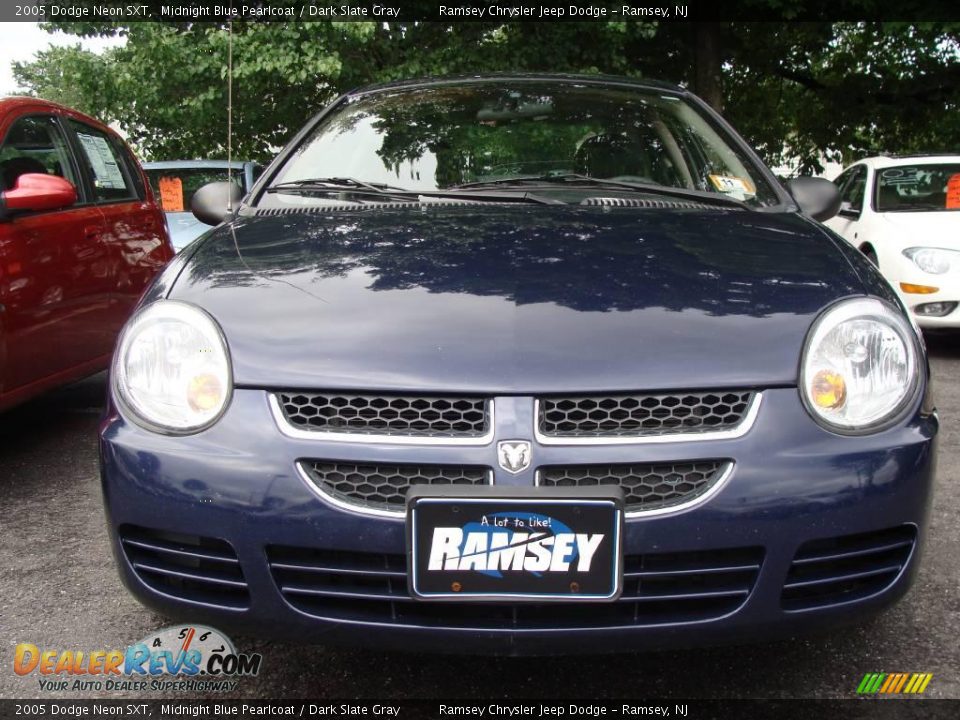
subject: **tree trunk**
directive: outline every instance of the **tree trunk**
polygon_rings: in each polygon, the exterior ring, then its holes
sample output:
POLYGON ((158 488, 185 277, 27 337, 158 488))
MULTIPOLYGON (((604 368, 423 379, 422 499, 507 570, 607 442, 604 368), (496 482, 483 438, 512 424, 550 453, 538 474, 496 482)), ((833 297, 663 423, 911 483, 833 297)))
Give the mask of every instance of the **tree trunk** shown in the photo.
POLYGON ((717 22, 697 22, 695 32, 695 67, 694 92, 718 112, 722 112, 723 102, 721 36, 721 24, 717 22))

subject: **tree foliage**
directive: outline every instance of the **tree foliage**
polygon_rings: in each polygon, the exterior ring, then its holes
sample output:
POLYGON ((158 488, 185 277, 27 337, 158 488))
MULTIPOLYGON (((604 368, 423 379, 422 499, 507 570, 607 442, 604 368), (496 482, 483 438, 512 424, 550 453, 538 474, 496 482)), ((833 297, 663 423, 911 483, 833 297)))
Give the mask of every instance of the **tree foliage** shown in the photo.
MULTIPOLYGON (((960 23, 803 22, 627 23, 623 22, 559 23, 328 22, 298 23, 233 23, 235 156, 266 160, 313 114, 344 90, 374 82, 412 77, 507 70, 602 73, 658 78, 690 87, 724 110, 726 116, 771 163, 794 159, 805 169, 816 169, 823 152, 848 160, 872 153, 954 151, 960 141, 960 23)), ((15 65, 15 77, 29 92, 72 105, 123 127, 142 154, 154 158, 219 157, 225 155, 227 28, 207 23, 137 23, 126 26, 62 22, 54 27, 79 35, 125 34, 127 43, 98 56, 78 48, 52 48, 39 54, 34 62, 15 65)))

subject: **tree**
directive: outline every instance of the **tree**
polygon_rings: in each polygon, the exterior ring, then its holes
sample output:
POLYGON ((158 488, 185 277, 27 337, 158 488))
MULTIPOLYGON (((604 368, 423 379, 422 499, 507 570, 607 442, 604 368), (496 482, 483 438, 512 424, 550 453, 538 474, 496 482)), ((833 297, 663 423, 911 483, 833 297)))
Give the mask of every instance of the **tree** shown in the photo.
POLYGON ((112 72, 113 64, 109 55, 98 55, 84 49, 78 44, 74 46, 60 47, 52 46, 38 53, 36 60, 30 63, 14 63, 13 70, 18 83, 32 94, 94 115, 101 114, 116 95, 112 72))
MULTIPOLYGON (((960 142, 960 23, 823 22, 591 23, 391 22, 234 23, 234 144, 236 156, 267 160, 308 118, 344 90, 374 82, 411 77, 500 70, 605 73, 659 78, 689 86, 724 113, 771 164, 795 159, 804 170, 816 169, 824 152, 847 160, 873 153, 953 150, 960 142)), ((76 48, 52 49, 15 68, 17 80, 32 93, 61 100, 123 126, 138 149, 152 158, 216 157, 225 155, 227 28, 209 23, 135 23, 128 26, 87 23, 60 23, 52 26, 80 35, 125 33, 128 44, 97 57, 76 48)), ((777 5, 777 0, 752 0, 756 7, 777 5)), ((806 4, 800 0, 789 7, 801 12, 806 4)))

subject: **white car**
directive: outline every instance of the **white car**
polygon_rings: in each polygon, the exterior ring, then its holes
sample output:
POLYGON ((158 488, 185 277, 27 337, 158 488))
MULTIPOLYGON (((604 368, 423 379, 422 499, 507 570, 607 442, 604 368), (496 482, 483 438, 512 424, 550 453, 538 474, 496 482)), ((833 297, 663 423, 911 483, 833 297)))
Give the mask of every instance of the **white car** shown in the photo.
POLYGON ((960 327, 960 159, 960 155, 875 157, 862 160, 844 170, 834 181, 840 189, 842 202, 838 214, 824 223, 863 252, 880 270, 897 291, 920 325, 925 328, 960 327))

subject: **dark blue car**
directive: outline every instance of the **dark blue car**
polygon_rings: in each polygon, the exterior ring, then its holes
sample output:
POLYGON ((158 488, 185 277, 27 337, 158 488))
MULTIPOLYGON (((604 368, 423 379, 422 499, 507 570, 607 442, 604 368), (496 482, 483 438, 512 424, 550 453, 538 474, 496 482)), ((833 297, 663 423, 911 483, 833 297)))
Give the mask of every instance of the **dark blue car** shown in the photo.
POLYGON ((103 487, 117 565, 130 592, 160 613, 279 638, 421 650, 512 654, 633 650, 762 639, 861 619, 902 597, 919 567, 935 465, 936 420, 923 342, 895 294, 869 262, 817 222, 836 212, 839 200, 831 183, 801 178, 785 189, 720 116, 680 87, 618 78, 510 75, 397 83, 348 93, 314 118, 277 158, 242 203, 227 185, 207 185, 192 198, 196 216, 219 227, 177 257, 144 298, 118 344, 101 441, 103 487))

